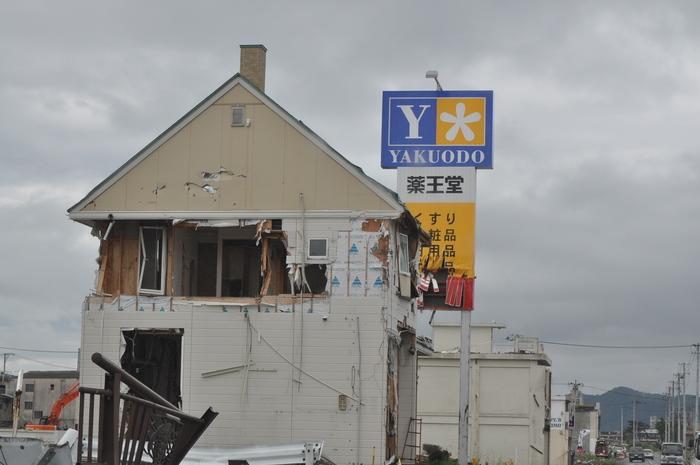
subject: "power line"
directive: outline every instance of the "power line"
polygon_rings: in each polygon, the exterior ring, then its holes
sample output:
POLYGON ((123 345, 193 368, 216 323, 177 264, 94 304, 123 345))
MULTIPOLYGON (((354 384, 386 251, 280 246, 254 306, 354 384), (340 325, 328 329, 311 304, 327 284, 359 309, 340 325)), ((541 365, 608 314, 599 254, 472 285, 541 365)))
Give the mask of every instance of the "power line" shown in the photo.
POLYGON ((0 346, 0 349, 9 350, 21 351, 32 352, 51 353, 78 354, 78 350, 70 351, 49 350, 27 349, 18 348, 4 347, 0 346))
POLYGON ((693 344, 676 345, 654 346, 614 346, 586 344, 579 344, 545 341, 541 340, 540 342, 546 344, 588 348, 616 349, 670 349, 685 348, 689 348, 693 346, 693 344))
POLYGON ((23 356, 19 356, 19 358, 30 361, 36 363, 62 368, 71 370, 75 370, 75 367, 71 367, 63 365, 56 364, 40 360, 38 360, 23 356))

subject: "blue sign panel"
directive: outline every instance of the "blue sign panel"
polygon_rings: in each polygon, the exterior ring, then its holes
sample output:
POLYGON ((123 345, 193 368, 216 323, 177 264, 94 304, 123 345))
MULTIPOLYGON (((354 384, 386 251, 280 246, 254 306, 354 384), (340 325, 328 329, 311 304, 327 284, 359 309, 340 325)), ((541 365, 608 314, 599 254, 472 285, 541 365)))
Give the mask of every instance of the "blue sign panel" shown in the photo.
POLYGON ((383 93, 381 166, 385 168, 439 166, 473 166, 479 168, 493 168, 492 137, 493 107, 493 91, 387 91, 383 93))

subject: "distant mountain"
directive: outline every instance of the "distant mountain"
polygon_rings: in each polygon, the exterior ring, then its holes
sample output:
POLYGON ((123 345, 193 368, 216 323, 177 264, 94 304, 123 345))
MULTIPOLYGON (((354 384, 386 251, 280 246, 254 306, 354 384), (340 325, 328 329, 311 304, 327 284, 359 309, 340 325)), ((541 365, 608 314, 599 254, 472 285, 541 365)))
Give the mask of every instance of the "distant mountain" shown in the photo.
MULTIPOLYGON (((620 431, 621 424, 626 428, 634 416, 639 421, 650 424, 650 417, 655 416, 659 418, 667 416, 664 395, 644 393, 625 387, 617 387, 603 394, 597 395, 584 394, 583 399, 584 404, 593 405, 600 402, 601 416, 600 427, 601 431, 620 431), (636 412, 633 411, 633 405, 636 405, 636 412)), ((694 408, 695 396, 686 396, 686 411, 692 412, 694 408)))

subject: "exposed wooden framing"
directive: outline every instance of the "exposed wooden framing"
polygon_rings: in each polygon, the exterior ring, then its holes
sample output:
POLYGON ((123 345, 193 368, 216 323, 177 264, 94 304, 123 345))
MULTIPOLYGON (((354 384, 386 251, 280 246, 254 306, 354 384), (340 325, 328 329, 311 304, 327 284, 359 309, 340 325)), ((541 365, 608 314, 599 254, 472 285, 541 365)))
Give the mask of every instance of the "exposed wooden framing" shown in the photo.
POLYGON ((169 296, 173 295, 172 283, 173 279, 173 261, 174 239, 174 229, 171 222, 165 228, 167 240, 167 254, 166 277, 165 284, 164 295, 169 296))
POLYGON ((260 295, 267 295, 272 276, 271 269, 269 253, 270 253, 269 242, 269 237, 265 236, 262 239, 261 262, 262 271, 263 275, 263 284, 261 288, 260 295))
POLYGON ((108 262, 109 254, 102 254, 101 257, 100 269, 99 269, 97 285, 95 291, 100 294, 105 294, 104 288, 105 276, 107 264, 108 262))
POLYGON ((113 269, 118 271, 112 271, 112 276, 115 277, 116 275, 116 287, 112 290, 121 292, 122 289, 121 284, 121 274, 118 270, 122 270, 122 262, 123 262, 122 258, 121 251, 123 251, 123 239, 124 235, 122 231, 119 235, 119 247, 120 253, 117 258, 118 258, 118 262, 117 267, 113 269))

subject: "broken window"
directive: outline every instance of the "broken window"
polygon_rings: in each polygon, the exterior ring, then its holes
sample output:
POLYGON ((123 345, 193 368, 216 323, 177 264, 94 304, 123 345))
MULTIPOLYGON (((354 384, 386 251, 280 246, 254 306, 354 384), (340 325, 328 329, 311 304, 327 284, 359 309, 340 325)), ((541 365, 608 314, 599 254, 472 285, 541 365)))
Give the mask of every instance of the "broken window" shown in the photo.
POLYGON ((306 265, 300 279, 295 287, 295 294, 305 293, 318 294, 325 293, 328 280, 326 273, 326 264, 314 264, 312 265, 306 265))
POLYGON ((142 293, 164 295, 166 268, 166 259, 167 255, 165 227, 142 226, 140 230, 139 279, 139 291, 142 293))
MULTIPOLYGON (((117 223, 107 240, 102 241, 100 252, 100 291, 111 295, 165 295, 195 297, 239 297, 246 298, 293 293, 293 284, 289 278, 287 237, 280 220, 254 221, 221 221, 178 221, 172 228, 162 223, 139 224, 136 220, 117 223)), ((328 240, 323 238, 319 254, 327 254, 328 240)))
POLYGON ((124 339, 123 353, 120 362, 123 369, 177 407, 181 407, 181 361, 183 329, 133 329, 121 331, 124 339))

